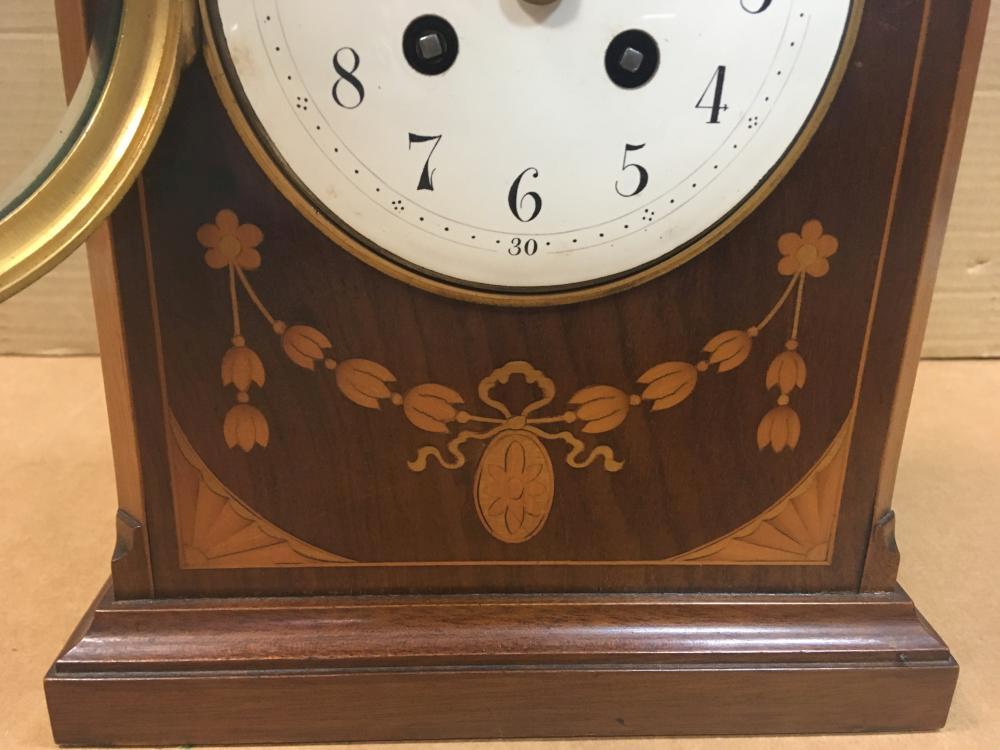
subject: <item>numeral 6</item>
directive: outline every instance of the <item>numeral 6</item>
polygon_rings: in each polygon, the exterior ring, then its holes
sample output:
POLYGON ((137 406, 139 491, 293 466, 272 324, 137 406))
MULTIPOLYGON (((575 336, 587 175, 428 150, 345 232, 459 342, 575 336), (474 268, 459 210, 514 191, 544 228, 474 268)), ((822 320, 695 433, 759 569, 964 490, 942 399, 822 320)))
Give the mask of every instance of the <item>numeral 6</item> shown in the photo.
POLYGON ((508 204, 512 213, 520 222, 527 223, 532 221, 539 215, 542 208, 542 197, 536 192, 527 192, 522 196, 518 197, 522 180, 527 176, 537 180, 539 172, 534 166, 522 171, 513 183, 508 194, 508 204), (525 202, 532 204, 532 209, 526 219, 522 212, 525 202))

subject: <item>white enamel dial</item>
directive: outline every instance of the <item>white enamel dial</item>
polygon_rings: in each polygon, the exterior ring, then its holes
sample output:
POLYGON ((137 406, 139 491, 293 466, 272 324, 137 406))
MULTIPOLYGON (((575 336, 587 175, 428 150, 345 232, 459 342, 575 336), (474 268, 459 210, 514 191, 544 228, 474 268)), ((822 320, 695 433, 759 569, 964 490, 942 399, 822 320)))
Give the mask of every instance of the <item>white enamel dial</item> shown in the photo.
POLYGON ((280 164, 320 210, 374 251, 418 272, 466 286, 513 292, 534 292, 583 286, 626 276, 675 255, 731 217, 803 141, 844 49, 856 0, 562 0, 542 5, 510 0, 215 0, 214 17, 219 44, 246 112, 280 164))

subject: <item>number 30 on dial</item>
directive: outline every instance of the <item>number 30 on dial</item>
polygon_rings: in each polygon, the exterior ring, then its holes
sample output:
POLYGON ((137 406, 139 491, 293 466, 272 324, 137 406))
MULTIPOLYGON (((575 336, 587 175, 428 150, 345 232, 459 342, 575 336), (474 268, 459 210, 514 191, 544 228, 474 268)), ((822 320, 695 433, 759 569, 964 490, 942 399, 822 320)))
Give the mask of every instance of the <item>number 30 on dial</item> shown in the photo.
POLYGON ((379 0, 207 0, 228 82, 287 183, 321 212, 336 237, 346 229, 376 264, 455 286, 518 295, 603 285, 609 287, 635 273, 654 273, 700 249, 745 214, 804 147, 836 88, 861 10, 859 0, 658 0, 528 3, 521 0, 379 0))

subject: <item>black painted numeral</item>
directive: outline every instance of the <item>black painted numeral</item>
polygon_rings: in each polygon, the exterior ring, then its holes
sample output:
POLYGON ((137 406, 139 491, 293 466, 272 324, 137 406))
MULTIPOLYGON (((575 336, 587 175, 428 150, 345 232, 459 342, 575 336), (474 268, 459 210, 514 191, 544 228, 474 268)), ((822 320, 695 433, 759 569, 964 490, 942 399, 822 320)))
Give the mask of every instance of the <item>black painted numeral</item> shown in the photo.
POLYGON ((728 110, 729 106, 723 103, 723 95, 727 69, 726 65, 719 65, 703 93, 697 104, 695 109, 710 110, 709 124, 720 124, 720 113, 728 110), (706 99, 711 99, 710 103, 706 103, 706 99))
POLYGON ((511 239, 511 244, 508 249, 508 253, 513 256, 518 256, 522 255, 530 257, 535 255, 538 250, 538 241, 532 238, 524 240, 518 236, 511 239))
POLYGON ((357 109, 365 99, 365 88, 361 81, 354 75, 360 66, 360 57, 355 49, 348 47, 344 47, 336 51, 333 57, 333 66, 339 77, 332 87, 332 97, 337 104, 346 109, 357 109), (341 85, 346 83, 355 93, 354 97, 342 98, 341 85), (341 61, 342 56, 353 58, 349 64, 351 68, 345 68, 341 61))
POLYGON ((430 142, 434 142, 423 168, 418 185, 418 190, 434 190, 433 179, 436 169, 430 169, 430 163, 431 159, 442 138, 442 135, 431 136, 423 135, 419 135, 411 132, 409 135, 409 147, 411 151, 413 144, 417 144, 430 142))
POLYGON ((740 4, 743 10, 751 14, 760 14, 767 10, 772 4, 772 0, 740 0, 740 4))
POLYGON ((542 207, 542 197, 536 192, 530 191, 519 197, 521 182, 527 175, 536 180, 539 176, 539 171, 533 167, 528 167, 516 178, 511 187, 508 196, 508 204, 512 213, 520 222, 527 223, 532 221, 540 214, 542 207), (522 213, 526 202, 530 204, 530 213, 525 217, 522 213))
POLYGON ((646 144, 626 144, 622 164, 622 170, 625 171, 631 169, 635 170, 638 177, 636 187, 629 192, 622 191, 621 180, 616 182, 615 187, 618 194, 623 197, 633 197, 639 194, 647 187, 649 180, 649 175, 647 170, 640 164, 628 162, 629 154, 640 150, 644 148, 646 144))

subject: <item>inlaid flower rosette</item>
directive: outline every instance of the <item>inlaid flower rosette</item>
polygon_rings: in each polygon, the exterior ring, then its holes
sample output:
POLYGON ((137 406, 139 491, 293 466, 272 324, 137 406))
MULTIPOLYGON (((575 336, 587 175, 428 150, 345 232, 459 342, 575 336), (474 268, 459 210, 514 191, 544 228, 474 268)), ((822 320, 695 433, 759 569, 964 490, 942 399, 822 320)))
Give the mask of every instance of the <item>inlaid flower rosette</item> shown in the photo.
MULTIPOLYGON (((393 413, 437 439, 414 447, 406 466, 413 472, 468 471, 472 509, 488 534, 505 543, 518 544, 542 534, 558 496, 554 466, 558 461, 574 470, 616 473, 626 469, 627 460, 597 438, 616 430, 641 408, 653 413, 667 412, 697 395, 699 382, 749 366, 761 367, 761 386, 773 395, 775 405, 757 417, 756 432, 744 436, 760 451, 760 461, 797 448, 805 425, 792 401, 807 385, 808 368, 801 337, 807 282, 827 276, 839 241, 814 219, 778 238, 776 271, 787 282, 758 320, 707 336, 697 358, 665 360, 640 371, 633 384, 593 384, 560 398, 556 383, 532 362, 511 360, 483 376, 474 397, 442 383, 401 384, 386 364, 340 352, 328 334, 306 321, 286 321, 272 311, 249 276, 262 268, 264 233, 257 225, 242 222, 235 212, 226 208, 196 232, 208 268, 226 274, 231 320, 231 338, 221 357, 221 385, 234 391, 235 401, 224 418, 220 437, 230 449, 251 454, 283 438, 272 431, 266 410, 254 404, 254 394, 266 387, 280 387, 282 367, 294 366, 330 377, 349 407, 393 413), (288 363, 269 362, 270 383, 263 359, 243 333, 246 310, 261 317, 279 341, 288 363), (782 349, 756 353, 763 330, 780 324, 788 327, 782 349), (531 400, 519 409, 504 401, 503 387, 515 380, 532 393, 531 400)), ((777 561, 817 561, 828 554, 836 513, 830 490, 810 501, 808 492, 792 493, 752 522, 720 541, 675 558, 674 562, 738 562, 739 552, 755 545, 766 551, 778 549, 777 561)), ((847 424, 812 474, 844 464, 847 424)), ((314 552, 303 564, 338 564, 347 558, 320 561, 314 552)))

